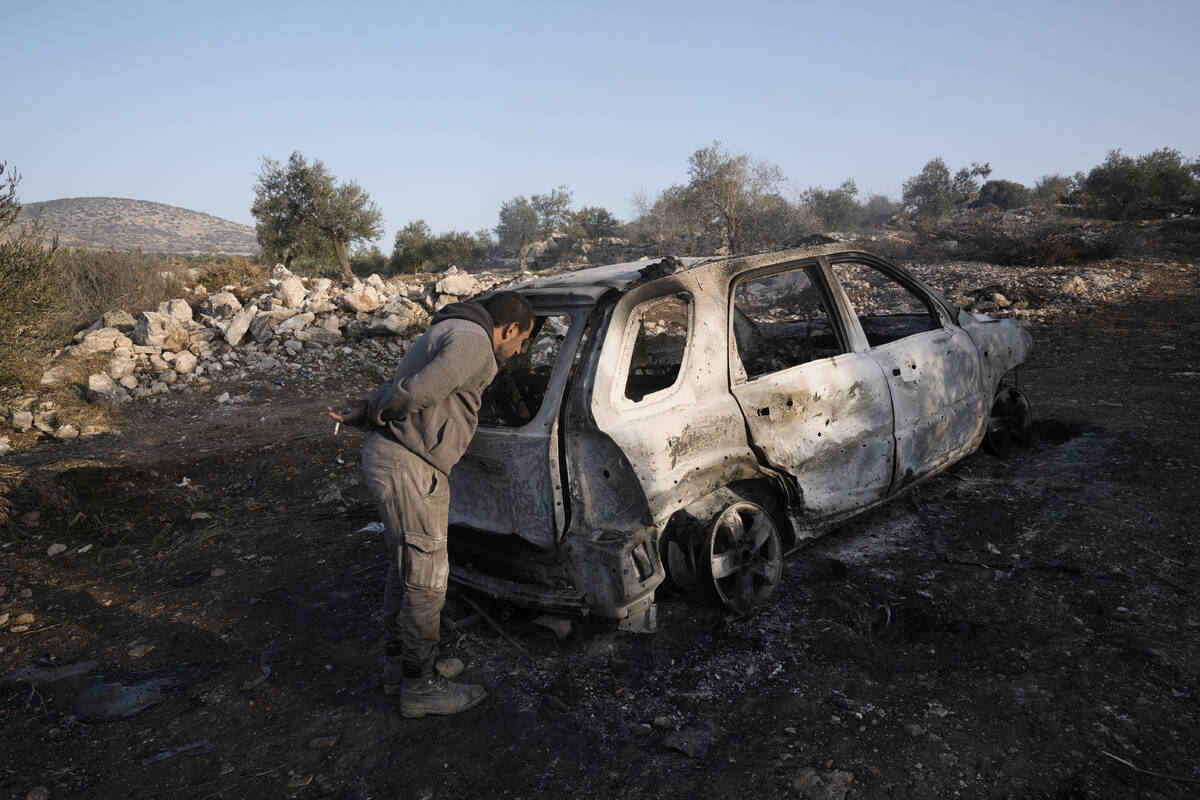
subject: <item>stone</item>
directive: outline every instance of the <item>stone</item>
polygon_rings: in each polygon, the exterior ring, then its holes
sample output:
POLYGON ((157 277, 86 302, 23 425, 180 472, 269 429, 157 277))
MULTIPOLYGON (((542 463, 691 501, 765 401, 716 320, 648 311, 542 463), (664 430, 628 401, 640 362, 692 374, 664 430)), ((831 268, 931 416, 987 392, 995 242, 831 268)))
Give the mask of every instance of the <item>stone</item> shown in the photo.
POLYGON ((347 310, 356 313, 370 313, 380 306, 381 300, 378 293, 374 287, 366 286, 360 291, 353 291, 342 294, 339 298, 340 305, 347 310))
POLYGON ((274 323, 269 311, 258 315, 251 321, 248 332, 250 337, 259 344, 263 344, 271 340, 274 335, 274 323))
POLYGON ((1004 295, 1000 293, 994 293, 992 296, 992 300, 999 308, 1009 308, 1013 303, 1004 295))
POLYGON ((56 438, 60 440, 70 440, 78 437, 78 431, 72 424, 65 424, 54 430, 53 435, 56 438))
POLYGON ((285 350, 292 356, 297 355, 303 348, 303 343, 294 339, 289 339, 284 344, 285 350))
POLYGON ((1081 295, 1086 291, 1087 285, 1082 277, 1077 275, 1065 281, 1060 286, 1060 293, 1070 295, 1081 295))
POLYGON ((140 658, 155 649, 156 645, 144 639, 138 639, 131 643, 127 650, 128 655, 135 658, 140 658))
POLYGON ((190 341, 190 335, 188 330, 179 319, 157 312, 143 312, 138 316, 132 337, 135 343, 142 346, 154 346, 164 349, 176 351, 185 349, 190 341))
POLYGON ((472 276, 466 273, 447 274, 436 282, 435 287, 436 292, 446 295, 454 295, 458 297, 470 296, 480 292, 479 282, 472 276))
POLYGON ((135 370, 135 361, 128 355, 123 356, 115 355, 108 362, 107 375, 115 381, 119 381, 124 377, 132 375, 135 370))
POLYGON ((19 432, 23 432, 29 429, 33 424, 33 416, 31 412, 27 411, 13 411, 11 417, 11 423, 14 429, 19 432))
POLYGON ((87 397, 90 402, 105 401, 113 402, 118 399, 120 388, 112 378, 106 373, 96 373, 88 376, 87 387, 87 397))
POLYGON ((6 455, 12 451, 9 438, 8 436, 0 437, 0 456, 6 455))
POLYGON ((435 667, 438 673, 444 678, 451 679, 461 674, 464 670, 465 666, 462 660, 454 657, 435 660, 435 667))
POLYGON ((82 341, 87 335, 104 327, 102 320, 98 320, 89 326, 76 332, 72 338, 73 342, 78 343, 82 341))
POLYGON ((131 374, 122 377, 116 382, 127 390, 132 391, 138 387, 138 381, 135 375, 131 374))
POLYGON ((336 310, 337 306, 326 297, 320 297, 315 299, 311 298, 305 301, 303 308, 315 314, 324 314, 336 310))
POLYGON ((668 716, 662 715, 664 716, 659 716, 654 719, 652 724, 655 729, 662 731, 671 730, 674 726, 672 719, 668 716))
POLYGON ((228 344, 235 347, 239 345, 247 332, 251 322, 257 313, 256 307, 250 307, 242 310, 234 315, 224 333, 224 338, 228 344))
POLYGON ((127 345, 131 343, 117 328, 112 327, 98 329, 86 335, 79 344, 72 349, 72 353, 79 356, 83 356, 112 351, 121 343, 127 345))
POLYGON ((110 310, 103 315, 101 319, 102 327, 107 327, 115 328, 123 332, 132 330, 136 323, 134 317, 128 312, 124 310, 110 310))
POLYGON ((81 432, 81 436, 88 437, 109 433, 112 430, 108 426, 95 424, 91 424, 84 427, 81 432))
POLYGON ((224 392, 216 398, 216 402, 222 404, 230 402, 230 396, 228 392, 224 392))
POLYGON ((229 292, 220 292, 209 297, 205 304, 205 311, 215 317, 223 319, 232 317, 243 309, 242 304, 235 295, 229 292))
POLYGON ((805 800, 843 800, 850 789, 854 779, 853 773, 842 771, 820 771, 810 767, 800 770, 796 777, 791 781, 791 788, 799 794, 805 800))
POLYGON ((44 372, 40 380, 41 385, 46 386, 58 386, 71 380, 74 370, 73 364, 63 363, 54 366, 44 372))
POLYGON ((184 351, 177 356, 173 363, 174 370, 181 375, 190 373, 195 369, 198 362, 198 358, 189 351, 184 351))
POLYGON ((663 746, 682 752, 691 758, 706 758, 716 738, 715 726, 708 722, 700 722, 664 737, 663 746))
POLYGON ((60 543, 54 543, 47 548, 46 555, 52 557, 61 554, 67 550, 67 546, 60 543))
POLYGON ((168 391, 168 386, 165 382, 160 380, 161 381, 154 381, 150 387, 150 393, 153 395, 157 395, 168 391))
POLYGON ((315 320, 315 314, 309 312, 305 312, 292 316, 278 325, 277 330, 300 330, 306 327, 315 320))
POLYGON ((34 623, 35 619, 35 615, 31 613, 27 612, 19 615, 13 620, 14 624, 21 625, 29 625, 34 623))
POLYGON ((180 299, 173 299, 161 303, 157 309, 158 313, 180 322, 187 323, 193 321, 193 310, 190 304, 186 300, 180 299))
POLYGON ((26 795, 25 800, 48 800, 51 796, 49 789, 44 786, 35 786, 26 795))
POLYGON ((282 280, 275 288, 272 297, 288 308, 298 308, 303 302, 307 293, 302 281, 293 275, 282 280))
POLYGON ((0 627, 7 625, 9 621, 11 616, 10 612, 0 612, 0 627))

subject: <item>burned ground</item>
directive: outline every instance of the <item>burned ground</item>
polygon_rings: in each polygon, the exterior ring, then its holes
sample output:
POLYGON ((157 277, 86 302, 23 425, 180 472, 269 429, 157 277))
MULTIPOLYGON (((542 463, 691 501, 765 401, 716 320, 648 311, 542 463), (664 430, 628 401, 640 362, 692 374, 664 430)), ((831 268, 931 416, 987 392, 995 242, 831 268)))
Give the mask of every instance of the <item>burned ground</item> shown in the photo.
POLYGON ((127 406, 117 435, 63 442, 12 438, 19 448, 4 460, 14 518, 0 537, 0 617, 8 613, 0 644, 0 795, 20 798, 41 785, 54 797, 679 797, 1194 797, 1200 785, 1200 735, 1195 464, 1200 448, 1192 405, 1200 382, 1197 268, 1144 262, 1145 287, 1136 298, 1033 321, 1034 356, 1019 375, 1037 418, 1033 443, 1001 461, 979 451, 909 494, 827 535, 786 560, 782 585, 766 609, 741 619, 679 597, 661 600, 659 634, 634 636, 586 619, 563 641, 544 637, 529 613, 451 589, 442 654, 458 657, 491 694, 482 706, 458 717, 404 721, 378 688, 382 550, 357 473, 358 434, 332 436, 321 409, 345 392, 366 389, 378 376, 249 381, 224 387, 241 402, 218 406, 204 393, 127 406))

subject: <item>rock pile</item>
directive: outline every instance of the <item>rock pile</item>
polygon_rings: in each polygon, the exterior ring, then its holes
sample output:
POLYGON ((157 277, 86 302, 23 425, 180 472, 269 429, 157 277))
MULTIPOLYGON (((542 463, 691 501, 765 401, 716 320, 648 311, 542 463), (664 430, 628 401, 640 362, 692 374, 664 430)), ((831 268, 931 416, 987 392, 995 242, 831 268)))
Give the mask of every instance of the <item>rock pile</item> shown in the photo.
POLYGON ((42 385, 53 386, 70 382, 82 359, 108 359, 78 387, 90 401, 114 404, 167 392, 176 387, 208 382, 228 370, 277 369, 282 361, 295 360, 304 350, 320 350, 325 357, 333 346, 359 343, 372 337, 412 338, 426 328, 431 314, 447 305, 493 287, 499 280, 491 274, 470 275, 452 268, 425 284, 412 284, 396 279, 385 281, 377 275, 339 285, 328 279, 305 279, 277 264, 265 292, 249 297, 235 286, 209 296, 200 285, 192 288, 188 299, 173 299, 134 316, 123 310, 111 311, 74 337, 74 341, 43 374, 42 385))
MULTIPOLYGON (((445 305, 509 282, 535 277, 530 273, 463 273, 454 268, 422 280, 369 278, 348 283, 299 277, 277 264, 264 291, 228 286, 211 295, 198 283, 185 291, 186 296, 162 303, 157 309, 133 314, 123 310, 111 310, 79 334, 42 375, 45 387, 69 385, 92 402, 118 404, 179 389, 204 391, 217 377, 248 377, 265 373, 279 383, 290 373, 312 378, 351 361, 359 373, 368 366, 388 375, 409 342, 427 327, 430 316, 445 305)), ((951 303, 970 311, 1038 320, 1115 303, 1140 290, 1147 277, 1133 262, 1100 262, 1081 268, 1006 267, 966 261, 931 265, 909 263, 909 270, 941 292, 951 303)), ((62 439, 102 432, 102 427, 58 424, 54 404, 45 399, 33 410, 13 410, 8 421, 17 432, 35 428, 62 439)), ((611 246, 621 249, 624 241, 615 239, 611 246)), ((0 441, 0 454, 9 445, 0 441)), ((228 393, 216 398, 228 402, 228 393)))

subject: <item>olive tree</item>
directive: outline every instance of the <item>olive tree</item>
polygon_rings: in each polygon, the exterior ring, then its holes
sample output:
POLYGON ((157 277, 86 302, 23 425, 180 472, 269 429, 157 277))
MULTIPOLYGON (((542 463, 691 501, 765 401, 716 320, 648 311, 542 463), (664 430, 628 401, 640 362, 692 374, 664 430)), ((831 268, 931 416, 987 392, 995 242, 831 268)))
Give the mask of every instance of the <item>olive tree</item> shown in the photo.
POLYGON ((963 167, 952 176, 943 159, 938 157, 927 162, 920 173, 904 182, 902 200, 904 205, 919 217, 935 217, 945 215, 953 211, 965 208, 979 196, 979 185, 975 178, 987 178, 991 171, 990 164, 972 163, 970 167, 963 167))
POLYGON ((255 190, 255 199, 251 210, 257 221, 256 236, 265 254, 280 259, 288 267, 298 255, 318 256, 328 253, 329 244, 336 255, 342 275, 350 280, 354 277, 350 266, 349 249, 351 242, 376 240, 382 233, 382 215, 363 188, 353 179, 340 184, 320 160, 308 161, 299 151, 292 153, 286 164, 264 157, 255 190))
POLYGON ((699 148, 689 158, 689 177, 688 192, 690 204, 701 214, 707 224, 719 229, 731 254, 744 252, 745 228, 756 207, 783 180, 779 167, 765 162, 753 161, 746 155, 731 155, 715 139, 711 146, 699 148))

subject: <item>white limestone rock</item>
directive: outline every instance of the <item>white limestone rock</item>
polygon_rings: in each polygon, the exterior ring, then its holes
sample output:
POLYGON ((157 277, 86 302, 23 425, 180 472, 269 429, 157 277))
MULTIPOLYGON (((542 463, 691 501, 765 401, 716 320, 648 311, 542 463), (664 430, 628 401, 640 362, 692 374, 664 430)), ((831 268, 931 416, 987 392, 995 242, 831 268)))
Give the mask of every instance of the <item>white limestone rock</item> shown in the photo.
POLYGON ((224 333, 224 337, 227 343, 234 347, 238 346, 247 332, 250 324, 257 313, 257 308, 251 306, 243 309, 234 315, 224 333))
POLYGON ((173 367, 176 372, 181 375, 190 373, 196 368, 198 361, 197 357, 189 351, 184 351, 177 356, 173 363, 173 367))
POLYGON ((177 318, 157 312, 142 312, 138 317, 132 336, 133 342, 142 346, 151 346, 171 350, 185 349, 190 341, 190 334, 186 326, 177 318))
POLYGON ((471 274, 457 272, 453 274, 447 274, 437 281, 434 288, 437 293, 444 295, 453 295, 457 297, 463 297, 472 296, 481 290, 479 283, 471 274))
POLYGON ((110 310, 103 315, 101 321, 103 327, 107 327, 115 328, 123 332, 131 331, 137 322, 129 312, 122 310, 110 310))
POLYGON ((207 313, 219 319, 224 319, 232 317, 242 310, 243 306, 236 296, 229 292, 219 292, 208 299, 205 306, 207 313))
POLYGON ((161 314, 183 323, 190 323, 193 319, 193 311, 191 306, 186 300, 180 299, 172 299, 159 304, 157 311, 161 314))
POLYGON ((305 298, 307 293, 302 281, 293 275, 282 280, 275 288, 272 297, 288 308, 295 308, 301 305, 305 298))

